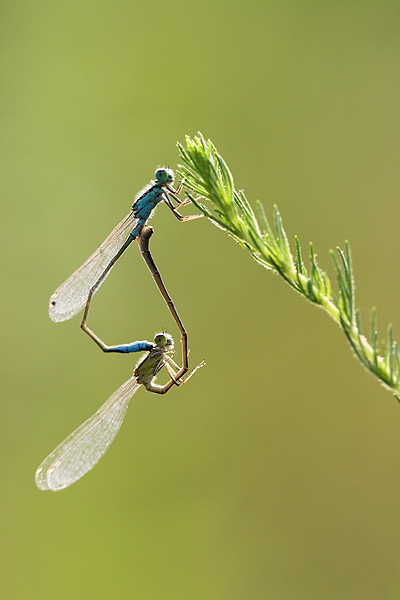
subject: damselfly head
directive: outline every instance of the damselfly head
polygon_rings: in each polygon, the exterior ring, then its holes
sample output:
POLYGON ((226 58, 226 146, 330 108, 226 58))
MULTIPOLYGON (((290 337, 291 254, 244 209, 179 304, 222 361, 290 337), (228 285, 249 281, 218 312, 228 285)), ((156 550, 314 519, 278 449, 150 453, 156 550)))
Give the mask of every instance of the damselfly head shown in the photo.
POLYGON ((155 174, 155 178, 157 183, 169 184, 174 182, 174 174, 172 170, 168 168, 160 168, 156 170, 155 174))
POLYGON ((171 335, 168 334, 164 332, 163 332, 156 334, 154 338, 154 343, 158 346, 163 347, 167 347, 171 349, 173 349, 174 345, 174 341, 171 335))

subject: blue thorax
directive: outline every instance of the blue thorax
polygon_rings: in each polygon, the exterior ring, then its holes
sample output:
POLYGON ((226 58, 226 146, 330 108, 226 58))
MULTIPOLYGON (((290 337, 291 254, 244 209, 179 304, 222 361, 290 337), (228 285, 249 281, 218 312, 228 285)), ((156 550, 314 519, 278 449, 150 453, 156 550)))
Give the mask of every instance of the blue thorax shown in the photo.
POLYGON ((160 201, 162 200, 164 192, 162 185, 160 183, 156 183, 149 186, 140 192, 136 198, 132 206, 135 216, 138 220, 135 227, 130 234, 129 238, 136 238, 147 221, 150 217, 153 211, 160 201))
POLYGON ((142 192, 135 200, 132 206, 134 213, 137 218, 147 220, 154 209, 161 200, 164 193, 163 187, 160 186, 160 184, 154 184, 149 187, 142 192))

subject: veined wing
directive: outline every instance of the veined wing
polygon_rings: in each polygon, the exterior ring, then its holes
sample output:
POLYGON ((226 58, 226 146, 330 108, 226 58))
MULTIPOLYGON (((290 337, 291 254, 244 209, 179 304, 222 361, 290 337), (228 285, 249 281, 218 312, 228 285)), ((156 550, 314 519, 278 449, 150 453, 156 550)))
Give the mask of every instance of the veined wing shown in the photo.
POLYGON ((106 239, 88 259, 60 286, 59 286, 50 299, 49 306, 49 315, 52 321, 57 322, 68 320, 78 313, 83 307, 86 302, 90 290, 104 271, 112 259, 121 248, 130 230, 133 230, 136 220, 133 209, 113 230, 106 239))
POLYGON ((98 411, 81 425, 52 451, 37 469, 35 477, 36 485, 42 490, 58 491, 72 484, 94 467, 110 446, 121 426, 131 398, 140 387, 135 378, 131 377, 111 395, 98 411))

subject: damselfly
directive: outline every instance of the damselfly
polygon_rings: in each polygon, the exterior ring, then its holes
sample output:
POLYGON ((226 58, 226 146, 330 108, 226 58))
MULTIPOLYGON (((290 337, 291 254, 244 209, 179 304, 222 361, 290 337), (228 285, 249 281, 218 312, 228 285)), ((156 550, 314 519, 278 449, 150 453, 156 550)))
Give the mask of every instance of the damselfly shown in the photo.
POLYGON ((148 391, 159 394, 165 394, 174 385, 180 386, 185 383, 198 368, 203 366, 204 362, 199 364, 184 380, 173 368, 180 369, 171 358, 173 347, 173 340, 171 336, 165 333, 158 333, 154 339, 154 344, 147 341, 138 341, 117 346, 107 346, 100 340, 105 352, 118 352, 127 353, 143 351, 149 352, 137 365, 132 376, 113 393, 97 412, 81 425, 52 451, 37 469, 35 478, 37 486, 42 490, 58 491, 74 483, 94 467, 107 450, 121 427, 131 398, 142 384, 148 391), (154 383, 155 376, 164 366, 171 378, 165 385, 161 386, 154 383))
POLYGON ((166 168, 159 168, 155 173, 155 179, 136 196, 130 212, 113 230, 106 239, 99 247, 51 296, 49 304, 49 316, 55 323, 70 319, 79 312, 86 302, 97 290, 108 275, 114 264, 134 239, 138 237, 157 205, 163 200, 176 217, 181 221, 186 221, 202 216, 201 214, 182 216, 173 205, 172 198, 181 207, 191 202, 187 199, 182 201, 178 196, 182 188, 182 181, 175 190, 173 186, 174 178, 173 170, 166 168))

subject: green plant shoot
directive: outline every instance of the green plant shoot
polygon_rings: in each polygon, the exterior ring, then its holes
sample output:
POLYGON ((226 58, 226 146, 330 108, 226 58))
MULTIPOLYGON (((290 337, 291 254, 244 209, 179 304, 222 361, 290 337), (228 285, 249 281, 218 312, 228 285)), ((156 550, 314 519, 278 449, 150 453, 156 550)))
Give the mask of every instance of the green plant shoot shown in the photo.
POLYGON ((337 254, 331 251, 335 267, 339 294, 334 294, 328 275, 318 266, 312 243, 310 243, 309 266, 305 266, 299 241, 295 236, 295 254, 292 254, 279 211, 275 204, 273 211, 274 229, 270 226, 262 204, 257 201, 258 220, 243 191, 235 189, 232 175, 226 163, 210 140, 206 140, 200 132, 195 138, 186 137, 186 147, 177 143, 182 163, 177 171, 185 180, 185 186, 194 196, 188 195, 197 208, 216 225, 227 232, 252 255, 254 259, 264 267, 278 272, 290 286, 314 303, 322 307, 341 326, 354 353, 364 367, 377 378, 385 387, 393 392, 400 403, 400 356, 398 344, 393 339, 393 327, 389 324, 387 342, 379 344, 376 323, 376 310, 372 308, 370 322, 370 342, 362 332, 360 314, 355 305, 355 286, 349 242, 345 242, 344 250, 337 248, 337 254), (210 208, 203 203, 205 199, 211 202, 210 208))

